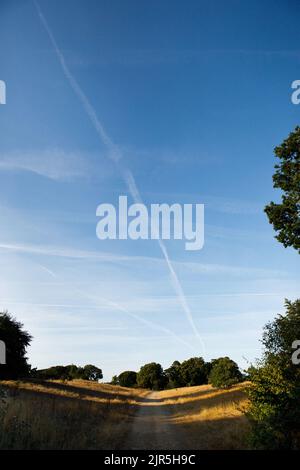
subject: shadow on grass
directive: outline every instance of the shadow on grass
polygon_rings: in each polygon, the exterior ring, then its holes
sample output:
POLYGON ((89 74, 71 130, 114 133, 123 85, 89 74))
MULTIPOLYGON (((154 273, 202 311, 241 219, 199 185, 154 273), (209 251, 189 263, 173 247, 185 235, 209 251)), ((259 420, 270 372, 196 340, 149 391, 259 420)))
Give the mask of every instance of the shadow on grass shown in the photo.
POLYGON ((244 450, 249 448, 247 439, 250 428, 250 426, 245 416, 240 416, 212 419, 206 419, 199 421, 191 421, 184 423, 173 421, 172 426, 176 428, 176 432, 183 436, 183 448, 188 449, 211 450, 244 450))
POLYGON ((49 382, 39 380, 27 381, 3 384, 9 394, 7 411, 0 434, 0 448, 29 448, 53 449, 57 448, 116 449, 121 448, 131 430, 134 423, 139 422, 142 413, 142 427, 146 427, 149 434, 160 432, 166 422, 166 429, 170 434, 170 443, 175 435, 180 436, 180 448, 193 449, 246 449, 245 438, 247 423, 245 416, 231 411, 245 396, 243 390, 235 388, 224 390, 206 389, 179 395, 150 397, 138 395, 139 391, 102 385, 90 384, 49 382), (17 429, 17 438, 14 430, 17 429))

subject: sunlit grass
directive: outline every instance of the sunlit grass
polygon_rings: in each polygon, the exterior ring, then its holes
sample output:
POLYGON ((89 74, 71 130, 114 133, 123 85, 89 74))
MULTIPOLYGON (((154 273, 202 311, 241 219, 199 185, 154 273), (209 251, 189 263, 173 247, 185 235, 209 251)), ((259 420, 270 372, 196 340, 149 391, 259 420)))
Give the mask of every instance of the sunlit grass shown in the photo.
POLYGON ((151 408, 160 406, 169 411, 155 419, 167 421, 174 432, 182 436, 185 447, 197 449, 240 449, 247 448, 246 439, 249 425, 244 413, 247 403, 245 391, 247 384, 241 384, 225 390, 215 389, 208 385, 167 390, 155 393, 155 399, 147 399, 148 391, 76 380, 70 382, 54 381, 21 381, 23 382, 8 381, 1 382, 8 394, 4 404, 0 405, 0 449, 119 449, 124 445, 133 425, 135 412, 140 407, 146 407, 150 411, 149 424, 151 428, 151 408))
POLYGON ((249 424, 245 414, 248 402, 245 390, 248 384, 244 383, 235 386, 229 389, 214 389, 209 385, 172 390, 163 391, 164 404, 172 406, 171 422, 179 428, 184 434, 189 436, 190 448, 213 449, 243 449, 247 448, 247 435, 249 431, 249 424))
POLYGON ((140 390, 134 390, 106 385, 77 380, 65 383, 57 381, 40 382, 36 381, 16 382, 11 381, 1 382, 7 391, 8 397, 1 407, 0 416, 0 448, 27 449, 117 449, 126 437, 129 416, 133 413, 139 398, 147 392, 140 390))

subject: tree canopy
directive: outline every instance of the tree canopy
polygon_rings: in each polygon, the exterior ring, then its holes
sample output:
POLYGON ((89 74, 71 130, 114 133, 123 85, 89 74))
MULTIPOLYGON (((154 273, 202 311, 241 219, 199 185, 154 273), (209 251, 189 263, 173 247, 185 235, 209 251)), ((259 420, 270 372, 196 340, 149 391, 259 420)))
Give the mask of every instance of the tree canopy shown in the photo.
POLYGON ((134 371, 123 371, 118 377, 118 383, 120 386, 127 387, 134 387, 137 383, 137 373, 134 371))
POLYGON ((275 155, 279 159, 279 163, 275 165, 276 172, 273 176, 273 186, 282 190, 282 201, 278 204, 271 202, 265 207, 265 211, 272 225, 277 233, 276 238, 280 242, 286 247, 290 246, 295 248, 300 254, 300 127, 296 127, 295 131, 291 133, 287 139, 279 146, 275 148, 275 155))
POLYGON ((137 375, 137 382, 138 386, 142 388, 146 388, 154 390, 159 390, 164 388, 168 381, 167 377, 164 373, 162 366, 158 363, 152 362, 142 366, 140 370, 137 375))
POLYGON ((167 369, 166 368, 165 373, 168 379, 168 384, 169 388, 176 388, 184 386, 184 383, 183 378, 181 372, 181 363, 178 361, 174 361, 171 366, 167 369))
POLYGON ((73 364, 64 366, 61 365, 53 366, 47 369, 35 370, 31 373, 33 377, 40 378, 46 380, 52 379, 57 380, 68 380, 79 379, 93 381, 97 381, 103 378, 102 370, 95 366, 90 364, 83 367, 77 366, 73 364))
POLYGON ((5 343, 6 355, 6 364, 2 364, 0 367, 0 379, 14 379, 26 376, 29 374, 30 366, 27 361, 26 353, 27 347, 31 344, 32 337, 28 332, 23 329, 23 324, 17 321, 12 315, 7 312, 0 312, 0 339, 5 343))
POLYGON ((202 357, 194 357, 189 359, 182 362, 180 366, 180 371, 182 382, 185 386, 192 386, 206 384, 208 380, 209 364, 205 362, 202 357))
POLYGON ((211 370, 209 376, 209 382, 213 387, 220 388, 227 388, 239 382, 243 379, 242 373, 241 373, 237 364, 232 360, 228 357, 221 357, 211 362, 211 370))
POLYGON ((164 370, 161 365, 154 362, 144 365, 137 374, 133 371, 124 371, 118 376, 113 376, 111 383, 113 385, 119 385, 129 387, 137 385, 142 388, 154 389, 156 390, 168 388, 175 388, 200 385, 208 383, 212 366, 216 366, 215 374, 217 377, 217 364, 220 360, 220 366, 226 369, 222 371, 223 375, 218 374, 218 379, 213 380, 214 386, 223 387, 228 387, 244 379, 236 363, 227 357, 207 362, 201 357, 192 357, 182 362, 174 361, 170 367, 164 370))

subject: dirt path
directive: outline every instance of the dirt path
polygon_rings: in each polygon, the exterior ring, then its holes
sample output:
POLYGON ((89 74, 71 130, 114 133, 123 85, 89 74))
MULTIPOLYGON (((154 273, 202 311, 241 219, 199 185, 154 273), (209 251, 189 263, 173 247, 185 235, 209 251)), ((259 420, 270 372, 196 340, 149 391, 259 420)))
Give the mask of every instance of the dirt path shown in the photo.
POLYGON ((149 393, 140 404, 137 412, 133 419, 132 428, 124 445, 124 449, 128 449, 132 450, 139 449, 147 449, 151 450, 160 449, 180 449, 183 445, 183 440, 175 425, 171 420, 171 415, 169 406, 164 404, 164 399, 159 398, 159 392, 149 392, 149 393))

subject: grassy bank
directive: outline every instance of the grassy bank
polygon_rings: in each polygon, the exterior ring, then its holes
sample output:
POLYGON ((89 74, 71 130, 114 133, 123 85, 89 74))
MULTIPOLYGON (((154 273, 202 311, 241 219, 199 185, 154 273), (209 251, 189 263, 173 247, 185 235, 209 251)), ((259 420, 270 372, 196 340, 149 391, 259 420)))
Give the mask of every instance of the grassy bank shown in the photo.
POLYGON ((141 390, 134 390, 106 385, 76 380, 71 382, 64 383, 56 381, 42 382, 35 381, 17 382, 9 381, 0 383, 5 389, 7 398, 0 406, 0 448, 5 449, 118 449, 126 435, 129 417, 133 413, 140 399, 146 393, 141 390))

